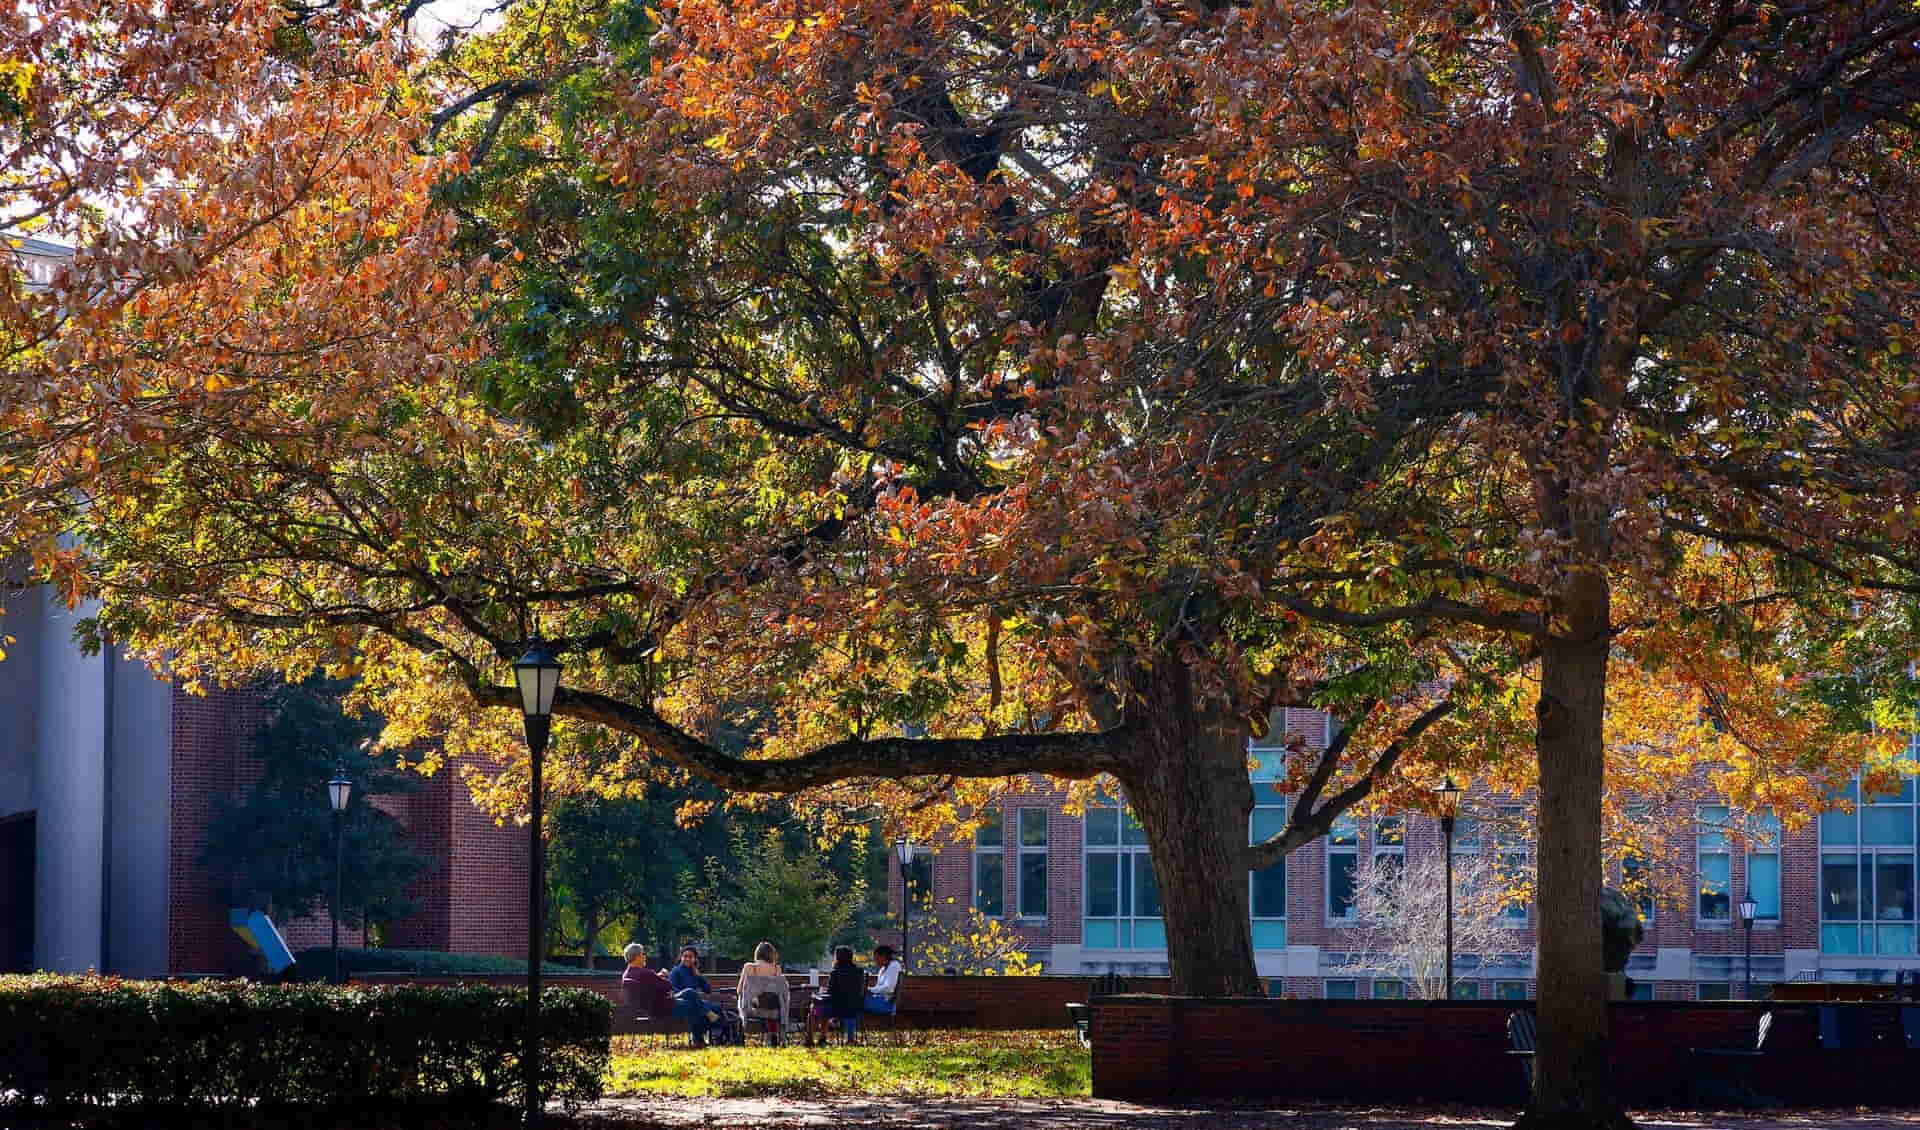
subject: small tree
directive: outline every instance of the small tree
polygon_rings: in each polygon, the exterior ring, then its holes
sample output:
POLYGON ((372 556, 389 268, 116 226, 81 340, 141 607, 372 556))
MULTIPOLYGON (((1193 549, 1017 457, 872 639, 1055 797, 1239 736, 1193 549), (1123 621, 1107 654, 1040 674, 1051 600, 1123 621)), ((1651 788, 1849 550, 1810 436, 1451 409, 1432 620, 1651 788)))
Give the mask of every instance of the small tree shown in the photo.
MULTIPOLYGON (((1354 874, 1355 939, 1347 968, 1354 972, 1405 979, 1411 994, 1424 999, 1442 999, 1446 990, 1445 918, 1447 910, 1444 854, 1432 852, 1410 857, 1380 856, 1359 865, 1354 874)), ((1512 950, 1517 944, 1516 921, 1504 916, 1526 884, 1526 876, 1507 874, 1494 858, 1483 854, 1455 854, 1453 872, 1453 948, 1456 956, 1476 955, 1484 965, 1486 953, 1512 950)))
POLYGON ((1039 975, 1041 967, 1030 959, 1025 940, 1005 926, 1000 920, 987 917, 970 905, 956 916, 949 905, 945 912, 933 918, 924 929, 916 928, 910 940, 910 954, 914 971, 922 973, 951 971, 963 974, 986 975, 1039 975))
MULTIPOLYGON (((688 909, 687 921, 724 953, 747 955, 760 940, 772 940, 790 962, 808 961, 823 954, 838 931, 854 920, 866 898, 863 860, 856 858, 849 874, 836 874, 825 856, 806 847, 792 848, 780 828, 767 829, 755 844, 739 828, 733 831, 733 853, 739 864, 732 875, 713 857, 704 861, 699 879, 690 871, 680 876, 681 895, 688 909)), ((857 857, 865 853, 865 845, 857 840, 853 849, 857 857)))
POLYGON ((251 756, 263 763, 262 775, 241 798, 224 800, 209 824, 201 862, 223 876, 222 894, 231 905, 264 906, 281 918, 311 915, 334 898, 335 867, 334 820, 323 783, 341 769, 353 783, 349 805, 342 818, 342 905, 330 908, 336 919, 349 926, 396 920, 413 912, 405 890, 427 863, 407 847, 400 822, 371 803, 374 797, 405 793, 418 786, 414 778, 396 769, 392 753, 369 754, 365 747, 382 726, 377 717, 347 714, 338 703, 343 685, 319 679, 276 690, 271 699, 272 719, 258 731, 251 756))
POLYGON ((674 797, 650 795, 643 799, 609 798, 588 795, 567 797, 555 805, 549 828, 549 876, 554 904, 577 926, 583 953, 590 959, 604 929, 623 920, 632 920, 632 937, 664 936, 681 917, 677 878, 691 866, 698 846, 696 834, 674 825, 674 797))

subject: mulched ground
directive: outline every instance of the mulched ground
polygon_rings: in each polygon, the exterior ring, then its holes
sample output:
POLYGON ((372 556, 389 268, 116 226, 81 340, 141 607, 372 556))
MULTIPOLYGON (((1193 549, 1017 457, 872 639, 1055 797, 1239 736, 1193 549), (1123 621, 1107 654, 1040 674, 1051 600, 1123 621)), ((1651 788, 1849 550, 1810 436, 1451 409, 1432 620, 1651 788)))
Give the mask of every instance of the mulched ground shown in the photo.
MULTIPOLYGON (((889 1100, 670 1099, 647 1097, 609 1099, 581 1111, 572 1124, 585 1130, 835 1130, 873 1127, 888 1130, 1502 1130, 1511 1125, 1518 1111, 1481 1108, 1401 1108, 1355 1106, 1217 1107, 1194 1108, 1145 1106, 1101 1100, 889 1100)), ((1920 1130, 1920 1110, 1857 1109, 1726 1114, 1660 1111, 1635 1116, 1644 1130, 1781 1130, 1920 1130)))

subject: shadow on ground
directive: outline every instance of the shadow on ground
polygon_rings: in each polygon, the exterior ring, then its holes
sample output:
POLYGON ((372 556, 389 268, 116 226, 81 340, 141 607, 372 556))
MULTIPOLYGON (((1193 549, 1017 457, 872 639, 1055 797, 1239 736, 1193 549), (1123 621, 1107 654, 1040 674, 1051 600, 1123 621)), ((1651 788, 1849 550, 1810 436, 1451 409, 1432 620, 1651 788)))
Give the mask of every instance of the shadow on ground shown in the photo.
MULTIPOLYGON (((1513 1124, 1517 1110, 1439 1106, 1426 1108, 1345 1106, 1229 1107, 1155 1107, 1100 1100, 730 1099, 666 1099, 626 1097, 601 1101, 584 1110, 571 1124, 584 1130, 849 1130, 871 1126, 883 1130, 1417 1130, 1500 1130, 1513 1124)), ((1858 1109, 1756 1113, 1646 1112, 1635 1118, 1647 1130, 1920 1130, 1920 1111, 1858 1109)))

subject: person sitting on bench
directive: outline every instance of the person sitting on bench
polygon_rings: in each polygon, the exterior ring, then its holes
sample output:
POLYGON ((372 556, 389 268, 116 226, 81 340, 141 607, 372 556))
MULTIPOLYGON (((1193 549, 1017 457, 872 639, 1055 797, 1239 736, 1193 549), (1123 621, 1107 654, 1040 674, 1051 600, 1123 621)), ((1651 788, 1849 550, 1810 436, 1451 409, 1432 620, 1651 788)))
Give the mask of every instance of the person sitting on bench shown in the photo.
POLYGON ((673 999, 673 1014, 688 1019, 694 1048, 705 1047, 707 1030, 719 1025, 722 1015, 709 1006, 706 998, 712 991, 711 983, 698 972, 699 954, 693 946, 682 948, 679 962, 671 972, 670 981, 673 999))
POLYGON ((843 945, 834 950, 835 961, 824 991, 816 995, 807 1018, 804 1042, 806 1047, 812 1047, 816 1028, 824 1045, 827 1030, 834 1021, 846 1023, 847 1035, 851 1039, 857 1028, 858 1017, 862 1014, 865 991, 865 972, 855 963, 852 947, 843 945))
POLYGON ((880 944, 873 950, 876 966, 875 983, 865 996, 864 1009, 866 1013, 878 1015, 892 1015, 895 1011, 895 1003, 902 966, 895 958, 894 951, 890 945, 880 944))

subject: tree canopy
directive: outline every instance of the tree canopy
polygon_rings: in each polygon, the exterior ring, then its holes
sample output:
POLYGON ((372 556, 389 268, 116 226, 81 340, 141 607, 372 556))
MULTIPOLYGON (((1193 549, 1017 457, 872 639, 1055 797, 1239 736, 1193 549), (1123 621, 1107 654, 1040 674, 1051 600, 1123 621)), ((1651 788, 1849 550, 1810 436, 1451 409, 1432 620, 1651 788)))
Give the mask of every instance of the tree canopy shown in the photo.
MULTIPOLYGON (((1141 817, 1162 879, 1176 987, 1212 993, 1253 987, 1244 873, 1320 831, 1345 806, 1457 765, 1533 777, 1540 789, 1540 1054, 1535 1117, 1610 1123, 1597 923, 1608 722, 1649 773, 1667 748, 1717 752, 1717 783, 1744 800, 1783 804, 1891 751, 1860 729, 1903 716, 1920 552, 1914 133, 1920 90, 1920 13, 1903 1, 1783 8, 1734 2, 1079 4, 676 0, 512 7, 501 29, 427 60, 371 11, 303 7, 287 33, 259 8, 224 38, 142 28, 172 48, 257 64, 230 81, 271 96, 230 106, 156 199, 185 218, 144 241, 79 206, 131 183, 18 191, 86 234, 84 269, 29 311, 47 328, 7 373, 26 454, 12 462, 9 512, 41 516, 83 482, 82 550, 35 542, 46 568, 101 596, 108 629, 201 678, 266 668, 354 672, 398 744, 432 733, 453 749, 514 750, 504 667, 536 635, 568 654, 562 717, 624 735, 623 746, 557 738, 565 788, 652 771, 946 819, 1024 773, 1117 778, 1141 817), (1245 740, 1285 703, 1323 705, 1350 722, 1333 755, 1292 758, 1290 829, 1249 847, 1245 740), (705 736, 751 708, 766 737, 738 756, 705 736), (312 153, 296 178, 261 153, 312 153)), ((72 99, 43 44, 25 106, 26 169, 56 168, 40 132, 72 99)), ((152 60, 99 39, 81 58, 137 70, 152 60)))

